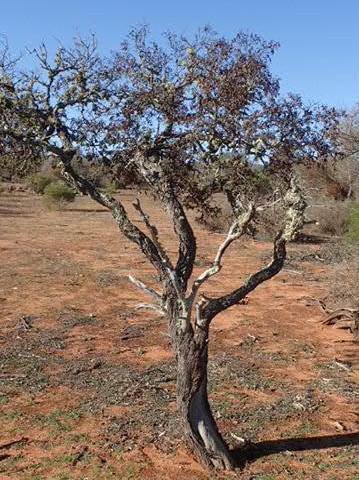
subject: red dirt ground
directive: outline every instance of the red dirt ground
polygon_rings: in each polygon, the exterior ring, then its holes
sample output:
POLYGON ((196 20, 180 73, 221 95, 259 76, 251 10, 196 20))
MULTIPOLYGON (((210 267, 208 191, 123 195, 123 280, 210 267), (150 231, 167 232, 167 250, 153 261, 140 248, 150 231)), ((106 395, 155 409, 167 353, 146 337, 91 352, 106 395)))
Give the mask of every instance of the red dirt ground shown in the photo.
MULTIPOLYGON (((44 210, 41 197, 21 192, 16 192, 0 197, 0 432, 0 479, 59 480, 141 479, 155 480, 232 478, 232 474, 208 473, 199 466, 183 444, 175 408, 175 371, 165 320, 154 313, 136 310, 136 304, 149 300, 126 280, 129 273, 156 287, 155 273, 138 250, 121 236, 110 215, 86 198, 80 196, 68 210, 61 212, 44 210)), ((234 449, 240 436, 251 441, 240 454, 248 460, 245 469, 236 473, 242 480, 301 479, 359 479, 359 347, 349 332, 321 326, 323 314, 313 300, 326 296, 326 276, 330 266, 311 260, 310 254, 319 250, 320 245, 290 245, 289 264, 276 278, 257 289, 246 304, 229 309, 214 321, 211 334, 210 390, 212 406, 221 430, 234 449)), ((217 295, 228 291, 269 258, 271 244, 251 241, 239 241, 228 254, 223 271, 208 284, 207 294, 217 295)), ((161 236, 172 254, 176 254, 176 239, 165 216, 149 197, 142 197, 143 207, 159 227, 161 236)), ((196 225, 199 253, 195 274, 208 264, 222 238, 219 234, 209 233, 196 225)), ((135 219, 131 203, 135 198, 134 192, 124 191, 121 197, 135 219)))

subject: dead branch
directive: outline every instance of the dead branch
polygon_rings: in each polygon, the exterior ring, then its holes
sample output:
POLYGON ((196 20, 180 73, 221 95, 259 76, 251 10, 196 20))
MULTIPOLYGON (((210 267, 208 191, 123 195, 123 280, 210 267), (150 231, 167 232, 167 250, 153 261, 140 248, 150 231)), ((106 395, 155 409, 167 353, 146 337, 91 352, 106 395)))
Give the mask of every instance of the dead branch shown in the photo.
POLYGON ((339 328, 344 329, 349 329, 353 333, 359 330, 359 309, 351 309, 344 308, 333 311, 324 321, 320 322, 324 325, 335 325, 339 328))
POLYGON ((130 275, 128 277, 129 279, 134 285, 142 290, 156 300, 157 303, 161 304, 162 300, 162 296, 153 289, 150 287, 146 285, 141 281, 130 275))
POLYGON ((21 437, 20 439, 14 440, 11 441, 0 445, 0 450, 8 448, 19 443, 25 443, 29 442, 29 438, 27 437, 21 437))
POLYGON ((146 303, 143 303, 136 305, 135 309, 137 310, 144 309, 155 311, 161 315, 166 315, 166 310, 165 312, 164 308, 156 306, 156 305, 146 303))
MULTIPOLYGON (((141 173, 143 177, 157 195, 171 220, 179 241, 179 247, 178 258, 175 269, 171 268, 171 272, 175 272, 175 280, 181 293, 185 294, 188 281, 192 274, 194 261, 196 254, 196 240, 193 231, 183 207, 173 190, 168 178, 168 174, 164 172, 158 160, 154 161, 145 154, 138 153, 136 159, 141 173)), ((155 160, 157 154, 156 149, 153 153, 155 160)))

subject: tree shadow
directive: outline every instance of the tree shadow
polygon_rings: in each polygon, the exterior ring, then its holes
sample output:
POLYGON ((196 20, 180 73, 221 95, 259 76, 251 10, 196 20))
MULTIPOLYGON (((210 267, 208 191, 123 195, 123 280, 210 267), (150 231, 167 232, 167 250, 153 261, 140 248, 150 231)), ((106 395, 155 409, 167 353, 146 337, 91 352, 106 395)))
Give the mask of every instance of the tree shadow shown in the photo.
POLYGON ((86 213, 108 213, 108 210, 104 208, 105 209, 87 208, 66 208, 65 212, 69 212, 86 213))
POLYGON ((323 244, 330 243, 330 240, 326 237, 314 234, 308 234, 301 232, 293 242, 293 243, 300 244, 323 244))
POLYGON ((0 216, 15 217, 20 217, 18 216, 25 217, 34 217, 34 214, 30 213, 27 211, 18 210, 14 209, 10 209, 0 208, 0 216))
POLYGON ((232 450, 232 455, 237 467, 243 468, 246 463, 270 455, 289 451, 290 452, 309 450, 315 450, 354 445, 359 445, 359 432, 318 437, 295 438, 281 439, 258 442, 259 443, 250 443, 244 446, 240 446, 232 450))

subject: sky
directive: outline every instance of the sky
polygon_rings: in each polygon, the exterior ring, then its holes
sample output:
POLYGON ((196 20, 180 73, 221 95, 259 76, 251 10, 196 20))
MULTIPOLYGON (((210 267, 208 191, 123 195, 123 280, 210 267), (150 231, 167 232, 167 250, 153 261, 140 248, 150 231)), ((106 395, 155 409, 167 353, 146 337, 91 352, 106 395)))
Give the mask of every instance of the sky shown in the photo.
POLYGON ((52 48, 59 39, 64 44, 70 44, 74 37, 95 33, 102 51, 107 53, 116 48, 132 27, 147 23, 155 39, 159 39, 162 32, 172 30, 181 34, 190 35, 203 25, 211 25, 219 34, 230 37, 240 30, 260 34, 264 39, 280 41, 281 46, 273 60, 273 73, 280 78, 283 92, 300 93, 308 102, 323 103, 342 108, 352 108, 359 100, 359 0, 184 0, 180 1, 156 0, 0 0, 0 35, 6 36, 12 52, 25 51, 25 47, 30 49, 44 42, 52 48))

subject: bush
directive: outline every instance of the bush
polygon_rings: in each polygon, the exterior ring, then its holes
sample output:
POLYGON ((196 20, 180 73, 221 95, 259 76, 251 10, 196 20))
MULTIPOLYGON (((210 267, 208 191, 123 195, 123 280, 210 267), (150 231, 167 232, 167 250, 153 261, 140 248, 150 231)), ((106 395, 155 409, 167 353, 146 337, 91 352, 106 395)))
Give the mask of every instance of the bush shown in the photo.
POLYGON ((35 193, 39 194, 43 194, 45 189, 49 185, 54 181, 53 177, 47 175, 37 174, 32 174, 32 175, 27 176, 25 181, 28 188, 29 188, 35 193))
POLYGON ((348 201, 338 201, 332 200, 330 201, 326 200, 326 204, 322 206, 310 208, 310 216, 317 220, 320 232, 324 234, 340 237, 344 235, 348 227, 349 217, 352 203, 348 201))
POLYGON ((108 183, 103 189, 104 193, 105 193, 110 196, 113 196, 116 191, 116 185, 113 183, 108 183))
POLYGON ((351 208, 348 218, 347 227, 345 237, 348 241, 354 243, 359 241, 359 205, 356 205, 351 208))
POLYGON ((333 308, 359 308, 359 250, 358 246, 351 246, 343 244, 340 247, 342 257, 340 263, 334 265, 329 276, 329 306, 333 308))
POLYGON ((221 197, 221 206, 214 205, 199 212, 195 220, 207 230, 211 232, 220 233, 227 233, 229 228, 233 221, 233 213, 231 208, 227 201, 221 197))
POLYGON ((74 191, 69 187, 63 184, 59 183, 52 183, 47 185, 43 192, 44 197, 44 201, 46 206, 58 209, 62 209, 66 207, 70 203, 74 201, 76 195, 74 191))

